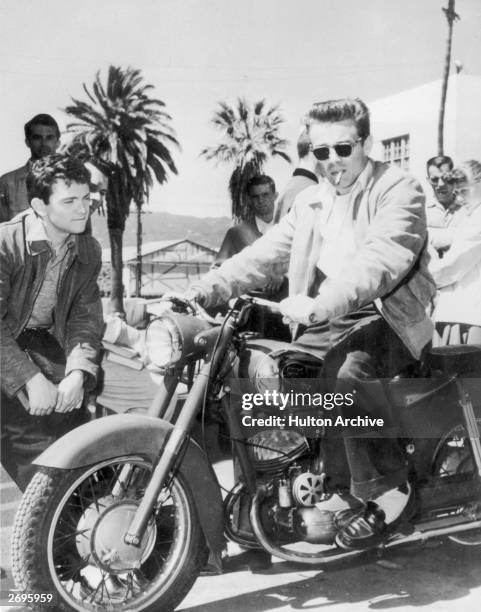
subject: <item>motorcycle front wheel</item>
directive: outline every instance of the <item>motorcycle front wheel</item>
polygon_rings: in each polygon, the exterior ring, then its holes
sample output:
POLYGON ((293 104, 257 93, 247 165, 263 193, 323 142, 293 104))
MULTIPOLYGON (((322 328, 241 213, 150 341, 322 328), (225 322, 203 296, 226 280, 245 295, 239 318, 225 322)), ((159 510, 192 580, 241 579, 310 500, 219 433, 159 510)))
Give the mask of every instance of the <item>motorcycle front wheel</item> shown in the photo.
POLYGON ((35 474, 24 495, 15 519, 12 540, 12 569, 17 589, 33 595, 36 610, 43 609, 84 612, 93 611, 165 612, 174 609, 188 593, 206 560, 207 550, 189 486, 180 474, 172 475, 160 493, 157 506, 139 548, 125 544, 123 538, 139 504, 152 472, 152 465, 144 459, 131 457, 106 461, 98 465, 72 470, 42 468, 35 474), (35 598, 35 594, 44 595, 43 599, 35 598))

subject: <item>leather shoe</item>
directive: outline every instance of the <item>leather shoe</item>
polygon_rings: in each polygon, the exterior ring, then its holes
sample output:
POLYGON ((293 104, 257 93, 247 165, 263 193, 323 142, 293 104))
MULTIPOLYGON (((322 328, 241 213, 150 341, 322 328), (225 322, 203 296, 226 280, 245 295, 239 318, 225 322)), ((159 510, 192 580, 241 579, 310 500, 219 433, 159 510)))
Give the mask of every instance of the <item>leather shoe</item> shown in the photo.
POLYGON ((385 515, 383 511, 378 508, 376 504, 372 502, 368 502, 364 510, 357 513, 341 527, 336 536, 336 542, 341 548, 349 550, 360 550, 373 547, 381 543, 385 537, 386 526, 384 521, 385 515))
POLYGON ((335 513, 334 518, 334 524, 337 530, 341 530, 359 513, 364 510, 364 506, 359 506, 355 508, 346 508, 339 511, 335 513))
POLYGON ((351 519, 346 521, 340 528, 336 536, 336 542, 339 547, 348 550, 362 550, 374 547, 380 545, 390 536, 399 531, 405 531, 399 527, 406 523, 414 514, 415 509, 414 496, 411 492, 410 497, 403 511, 397 519, 391 523, 386 525, 384 512, 372 501, 367 502, 365 509, 355 514, 351 519))

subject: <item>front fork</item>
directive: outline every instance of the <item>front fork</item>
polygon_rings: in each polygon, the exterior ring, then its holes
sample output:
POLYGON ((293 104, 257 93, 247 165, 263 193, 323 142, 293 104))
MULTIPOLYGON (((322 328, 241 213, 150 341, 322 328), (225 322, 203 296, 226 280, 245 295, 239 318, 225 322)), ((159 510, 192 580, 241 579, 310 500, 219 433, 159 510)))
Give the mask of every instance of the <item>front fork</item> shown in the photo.
MULTIPOLYGON (((181 456, 182 446, 187 440, 189 433, 192 429, 196 416, 203 401, 208 384, 215 376, 221 364, 234 332, 237 321, 233 318, 227 320, 219 338, 217 350, 207 357, 200 371, 195 380, 183 407, 161 451, 149 483, 124 539, 126 543, 139 547, 159 495, 177 459, 181 456)), ((166 393, 174 393, 174 388, 167 383, 166 388, 160 392, 163 402, 156 397, 149 411, 150 416, 160 416, 168 404, 166 393)))
POLYGON ((209 380, 210 363, 204 363, 194 383, 187 399, 169 436, 163 448, 151 478, 124 540, 128 544, 139 546, 157 499, 177 457, 180 456, 181 448, 186 439, 195 419, 207 385, 209 380))

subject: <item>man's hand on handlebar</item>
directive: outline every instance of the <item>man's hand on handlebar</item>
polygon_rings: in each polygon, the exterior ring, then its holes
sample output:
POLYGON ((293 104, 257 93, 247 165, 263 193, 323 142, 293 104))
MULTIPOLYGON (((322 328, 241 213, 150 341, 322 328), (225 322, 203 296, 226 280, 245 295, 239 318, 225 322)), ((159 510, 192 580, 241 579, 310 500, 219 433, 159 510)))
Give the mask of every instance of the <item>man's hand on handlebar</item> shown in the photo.
POLYGON ((193 289, 188 289, 186 292, 182 293, 173 292, 164 294, 161 301, 171 305, 166 308, 170 309, 174 306, 187 308, 195 312, 195 305, 198 304, 202 306, 206 300, 206 296, 202 293, 193 289))
POLYGON ((309 297, 302 295, 295 295, 282 300, 279 304, 280 311, 283 316, 283 320, 286 324, 299 323, 307 326, 311 325, 317 321, 314 311, 315 300, 309 297))

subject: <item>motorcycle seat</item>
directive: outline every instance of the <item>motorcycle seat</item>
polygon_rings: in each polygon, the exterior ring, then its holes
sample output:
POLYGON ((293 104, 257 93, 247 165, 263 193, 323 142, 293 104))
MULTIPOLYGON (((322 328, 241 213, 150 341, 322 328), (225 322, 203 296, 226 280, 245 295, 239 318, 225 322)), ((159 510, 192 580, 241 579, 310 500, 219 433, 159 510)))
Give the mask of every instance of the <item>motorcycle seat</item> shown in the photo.
POLYGON ((481 371, 481 345, 452 345, 448 346, 433 348, 427 353, 426 360, 426 365, 432 370, 437 370, 449 375, 461 374, 478 371, 481 371))

